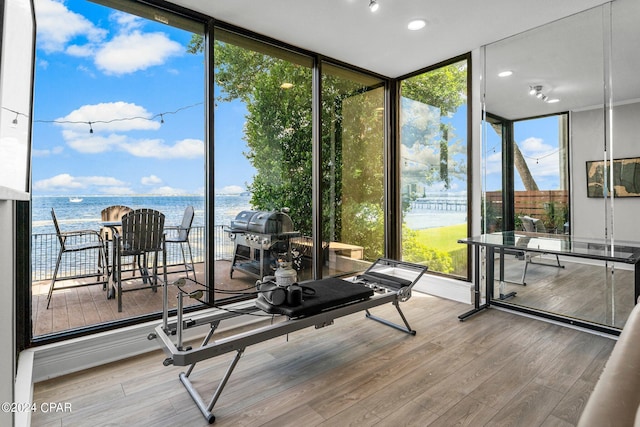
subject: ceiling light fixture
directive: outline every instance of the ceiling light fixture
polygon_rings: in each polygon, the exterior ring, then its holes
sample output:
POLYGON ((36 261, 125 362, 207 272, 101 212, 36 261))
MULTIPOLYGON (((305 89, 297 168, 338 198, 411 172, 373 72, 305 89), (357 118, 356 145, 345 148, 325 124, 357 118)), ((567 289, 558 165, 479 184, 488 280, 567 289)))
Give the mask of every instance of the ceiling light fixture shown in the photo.
POLYGON ((426 23, 426 21, 422 19, 416 19, 409 22, 407 27, 409 28, 407 29, 414 31, 419 30, 425 27, 426 23))
POLYGON ((541 92, 542 88, 542 86, 538 85, 536 86, 529 86, 529 94, 533 96, 536 95, 541 92))
POLYGON ((508 77, 512 75, 514 73, 510 70, 506 70, 501 72, 497 75, 500 77, 508 77))
POLYGON ((379 9, 379 5, 376 0, 370 0, 369 4, 369 8, 371 12, 375 12, 379 9))
POLYGON ((529 94, 536 97, 536 98, 540 99, 544 102, 551 103, 556 103, 560 101, 560 100, 555 98, 553 99, 549 99, 549 97, 542 92, 543 88, 541 85, 532 85, 534 86, 529 86, 529 94))

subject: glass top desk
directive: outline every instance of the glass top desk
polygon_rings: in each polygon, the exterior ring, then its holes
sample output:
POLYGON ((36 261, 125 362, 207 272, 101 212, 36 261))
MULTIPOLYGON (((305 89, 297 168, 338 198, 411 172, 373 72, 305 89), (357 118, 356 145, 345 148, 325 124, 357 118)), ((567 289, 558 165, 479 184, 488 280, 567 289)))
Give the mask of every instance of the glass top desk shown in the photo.
POLYGON ((556 255, 622 263, 633 265, 634 275, 634 301, 638 301, 640 294, 640 242, 631 242, 617 241, 613 244, 600 239, 577 238, 572 236, 523 232, 506 231, 482 235, 459 240, 458 242, 474 246, 474 308, 458 317, 461 321, 493 304, 500 305, 498 301, 493 301, 493 286, 495 279, 495 253, 498 252, 501 256, 499 279, 504 281, 504 264, 502 260, 505 253, 515 253, 522 252, 556 255), (485 303, 481 305, 481 281, 482 277, 480 273, 481 259, 481 250, 485 247, 486 266, 485 270, 486 294, 485 303))

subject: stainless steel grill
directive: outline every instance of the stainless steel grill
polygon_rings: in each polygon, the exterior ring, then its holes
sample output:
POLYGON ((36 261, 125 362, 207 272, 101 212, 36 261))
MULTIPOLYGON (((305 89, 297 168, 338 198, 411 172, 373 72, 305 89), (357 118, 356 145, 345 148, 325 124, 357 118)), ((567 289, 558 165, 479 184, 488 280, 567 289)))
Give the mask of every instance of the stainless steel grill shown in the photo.
POLYGON ((290 258, 290 251, 289 238, 299 236, 298 232, 294 231, 292 221, 288 214, 282 211, 241 211, 231 222, 231 226, 228 230, 231 238, 234 242, 234 254, 229 277, 233 277, 234 270, 239 270, 259 279, 272 274, 275 268, 277 259, 281 257, 290 258))

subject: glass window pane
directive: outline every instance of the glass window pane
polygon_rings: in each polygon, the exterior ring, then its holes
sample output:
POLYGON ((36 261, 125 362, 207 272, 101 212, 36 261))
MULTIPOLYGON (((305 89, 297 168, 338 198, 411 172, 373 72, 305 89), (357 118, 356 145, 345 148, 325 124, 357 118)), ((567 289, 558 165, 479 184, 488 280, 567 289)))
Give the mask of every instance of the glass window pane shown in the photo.
MULTIPOLYGON (((165 228, 181 225, 186 207, 194 206, 195 216, 189 238, 199 281, 204 279, 205 218, 204 187, 205 164, 204 123, 204 55, 201 51, 188 53, 187 48, 194 33, 201 37, 205 30, 202 23, 190 22, 191 30, 185 30, 185 18, 177 20, 168 13, 152 14, 149 7, 129 10, 140 15, 117 10, 117 4, 106 2, 109 7, 82 0, 47 6, 46 2, 36 2, 37 32, 33 134, 32 260, 33 332, 35 337, 159 313, 162 309, 162 293, 149 288, 122 293, 123 310, 118 312, 116 299, 107 299, 113 292, 96 283, 97 272, 113 267, 113 235, 110 229, 101 227, 104 210, 112 206, 155 209, 165 214, 165 228), (98 250, 62 253, 58 272, 54 291, 48 296, 61 247, 52 219, 53 208, 61 232, 91 231, 86 235, 91 239, 103 238, 108 260, 100 259, 98 250)), ((153 256, 124 259, 123 289, 146 286, 141 274, 152 269, 153 256)), ((174 274, 184 263, 179 245, 170 245, 168 251, 169 281, 177 279, 174 274)), ((175 287, 170 287, 171 301, 175 301, 175 287)), ((82 240, 69 240, 65 244, 83 244, 82 240)))
POLYGON ((322 64, 322 180, 323 226, 322 235, 325 275, 334 275, 362 270, 367 264, 362 261, 372 261, 384 255, 384 155, 384 81, 328 64, 322 64))
MULTIPOLYGON (((299 280, 311 279, 312 187, 311 182, 312 160, 312 102, 310 58, 221 29, 216 29, 214 50, 215 72, 215 146, 214 168, 215 194, 214 200, 216 249, 214 254, 216 283, 216 300, 238 296, 238 292, 250 292, 257 279, 274 275, 283 262, 291 263, 299 280), (247 220, 254 213, 277 211, 289 216, 292 224, 291 235, 281 235, 263 227, 253 226, 249 230, 234 226, 247 220)), ((277 218, 285 225, 286 216, 278 214, 277 218)))
POLYGON ((403 220, 402 241, 402 260, 427 264, 430 271, 465 277, 467 276, 467 248, 457 243, 459 239, 467 236, 467 199, 468 195, 467 154, 467 61, 460 61, 402 81, 401 86, 400 134, 401 138, 400 164, 403 220))
POLYGON ((545 117, 514 122, 514 206, 516 230, 523 230, 522 217, 527 216, 542 220, 538 231, 544 232, 563 233, 569 231, 568 184, 567 118, 566 114, 545 117))

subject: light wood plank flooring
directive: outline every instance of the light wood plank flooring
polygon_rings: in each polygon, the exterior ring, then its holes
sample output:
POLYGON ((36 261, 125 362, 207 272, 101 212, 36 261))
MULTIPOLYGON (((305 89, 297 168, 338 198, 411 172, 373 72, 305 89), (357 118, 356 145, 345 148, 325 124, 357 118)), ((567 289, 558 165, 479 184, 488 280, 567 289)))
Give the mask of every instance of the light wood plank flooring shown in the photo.
MULTIPOLYGON (((250 347, 246 351, 213 411, 218 426, 433 426, 574 426, 616 341, 610 339, 491 308, 461 323, 456 316, 469 309, 468 305, 415 293, 402 307, 417 336, 410 336, 364 318, 361 312, 336 320, 335 324, 321 329, 309 328, 250 347)), ((185 367, 163 367, 164 352, 159 351, 35 384, 35 402, 70 403, 71 413, 33 413, 32 426, 203 426, 208 425, 178 379, 178 375, 185 367)), ((191 375, 194 385, 208 402, 232 356, 226 355, 199 363, 191 375)), ((396 320, 398 315, 391 304, 374 309, 374 313, 396 320)))
MULTIPOLYGON (((617 268, 612 271, 603 265, 591 265, 575 262, 575 258, 566 257, 560 262, 565 268, 557 268, 547 265, 529 264, 526 276, 526 286, 507 282, 503 293, 516 292, 516 296, 504 301, 512 304, 563 315, 599 324, 622 328, 634 306, 634 270, 617 268)), ((505 255, 505 280, 520 281, 525 263, 512 255, 505 255)), ((556 259, 546 255, 544 259, 536 258, 536 263, 554 264, 556 259)), ((494 295, 499 295, 499 281, 495 282, 494 295)), ((499 268, 498 259, 495 264, 496 274, 499 268)))

